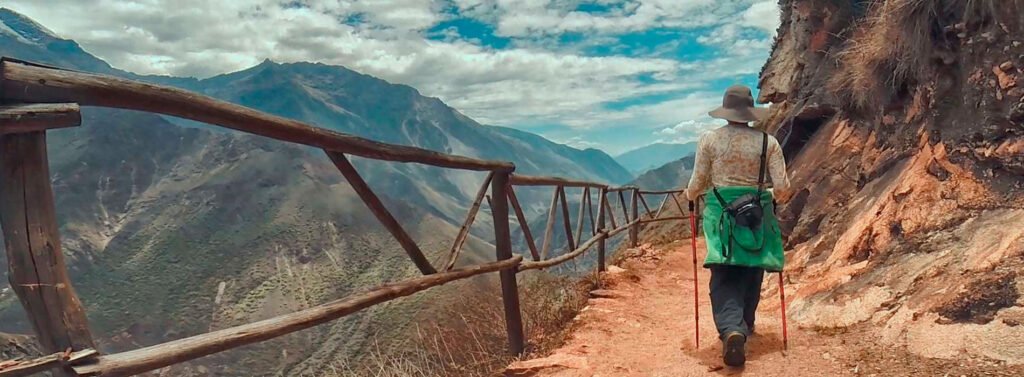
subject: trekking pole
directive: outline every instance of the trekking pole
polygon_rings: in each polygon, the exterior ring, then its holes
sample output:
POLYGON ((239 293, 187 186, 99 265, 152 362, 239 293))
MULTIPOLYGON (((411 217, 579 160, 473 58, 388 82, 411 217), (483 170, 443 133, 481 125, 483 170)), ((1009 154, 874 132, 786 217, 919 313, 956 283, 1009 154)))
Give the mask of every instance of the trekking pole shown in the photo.
MULTIPOLYGON (((788 350, 788 333, 786 313, 786 306, 784 288, 784 271, 779 271, 779 287, 781 307, 783 342, 784 350, 788 350)), ((772 206, 773 212, 777 213, 777 208, 778 206, 776 201, 773 197, 772 206)))
POLYGON ((694 201, 689 201, 689 205, 691 233, 691 239, 693 262, 694 300, 694 311, 695 333, 695 349, 699 349, 699 298, 698 291, 697 268, 697 245, 696 241, 697 233, 695 215, 695 205, 694 201))
POLYGON ((786 312, 786 306, 784 288, 784 284, 783 273, 784 272, 780 271, 779 276, 779 286, 781 306, 782 326, 783 342, 784 350, 788 350, 788 334, 786 312))

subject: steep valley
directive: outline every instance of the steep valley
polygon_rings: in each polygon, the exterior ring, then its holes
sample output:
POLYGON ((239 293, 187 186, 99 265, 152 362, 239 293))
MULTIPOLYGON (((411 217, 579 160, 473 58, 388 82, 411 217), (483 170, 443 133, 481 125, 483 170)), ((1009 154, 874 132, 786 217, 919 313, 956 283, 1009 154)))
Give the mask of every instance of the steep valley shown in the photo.
MULTIPOLYGON (((392 236, 381 226, 321 151, 156 115, 126 111, 85 108, 81 127, 48 132, 48 148, 62 241, 73 280, 103 352, 126 350, 283 314, 338 298, 371 286, 419 274, 392 236)), ((279 115, 377 140, 482 158, 514 161, 522 174, 555 175, 622 183, 632 176, 602 151, 573 149, 521 131, 481 125, 434 98, 423 97, 413 88, 389 83, 339 67, 308 63, 264 63, 247 70, 206 79, 141 76, 115 69, 81 49, 74 41, 59 38, 34 22, 10 10, 0 9, 0 55, 82 70, 175 85, 279 115)), ((432 315, 443 303, 432 298, 472 285, 493 285, 489 277, 375 307, 336 322, 253 346, 171 368, 172 375, 293 375, 324 370, 326 365, 359 363, 362 357, 389 350, 410 339, 418 319, 432 315)), ((441 264, 485 174, 354 158, 353 163, 436 266, 441 264)), ((485 204, 459 263, 465 264, 494 260, 488 210, 485 204)), ((8 287, 5 268, 0 289, 0 332, 30 333, 18 300, 8 287)), ((520 197, 532 217, 548 197, 525 189, 520 197)))

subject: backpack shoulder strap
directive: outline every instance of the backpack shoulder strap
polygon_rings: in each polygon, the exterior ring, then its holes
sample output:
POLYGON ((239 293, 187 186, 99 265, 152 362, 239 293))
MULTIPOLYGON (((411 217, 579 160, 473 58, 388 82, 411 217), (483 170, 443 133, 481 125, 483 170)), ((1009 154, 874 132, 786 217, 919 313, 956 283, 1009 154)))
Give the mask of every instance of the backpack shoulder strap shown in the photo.
POLYGON ((762 191, 765 185, 766 165, 767 152, 768 142, 768 135, 766 132, 762 131, 763 136, 762 141, 762 146, 760 158, 759 174, 758 181, 758 192, 762 191))

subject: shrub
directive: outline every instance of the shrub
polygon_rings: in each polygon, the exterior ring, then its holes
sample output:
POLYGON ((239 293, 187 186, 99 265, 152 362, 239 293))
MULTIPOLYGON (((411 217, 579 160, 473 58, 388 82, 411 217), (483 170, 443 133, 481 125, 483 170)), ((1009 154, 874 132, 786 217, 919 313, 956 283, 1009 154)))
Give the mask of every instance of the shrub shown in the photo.
POLYGON ((843 103, 849 103, 853 109, 867 110, 881 98, 894 98, 907 88, 926 79, 932 75, 931 67, 941 50, 954 50, 959 43, 955 37, 957 24, 972 30, 1004 21, 1016 24, 1019 20, 1002 20, 1001 17, 1021 16, 1013 9, 1021 9, 1021 0, 884 0, 873 3, 866 17, 854 26, 857 28, 845 49, 836 56, 842 68, 829 82, 830 89, 839 96, 843 103))

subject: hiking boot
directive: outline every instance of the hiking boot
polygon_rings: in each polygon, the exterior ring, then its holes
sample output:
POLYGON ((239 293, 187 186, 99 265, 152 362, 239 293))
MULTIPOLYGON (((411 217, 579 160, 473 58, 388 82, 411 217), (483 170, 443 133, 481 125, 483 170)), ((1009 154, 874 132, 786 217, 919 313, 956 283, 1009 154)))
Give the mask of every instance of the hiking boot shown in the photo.
POLYGON ((727 334, 723 342, 723 360, 726 365, 734 367, 739 367, 745 365, 745 348, 746 336, 739 332, 734 331, 727 334))

